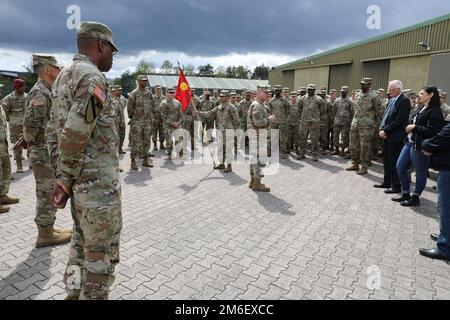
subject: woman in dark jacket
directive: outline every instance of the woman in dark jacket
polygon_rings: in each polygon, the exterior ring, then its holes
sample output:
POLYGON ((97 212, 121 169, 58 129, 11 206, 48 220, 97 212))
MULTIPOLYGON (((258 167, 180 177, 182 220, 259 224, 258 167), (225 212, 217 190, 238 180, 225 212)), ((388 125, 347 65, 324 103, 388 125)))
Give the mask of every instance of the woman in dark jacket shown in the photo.
POLYGON ((420 249, 419 251, 421 255, 435 259, 443 259, 450 260, 450 124, 447 124, 438 135, 428 140, 422 141, 422 152, 427 156, 432 156, 432 166, 439 171, 437 190, 437 210, 439 218, 440 230, 440 235, 431 235, 432 240, 437 241, 437 248, 431 249, 420 249))
POLYGON ((412 117, 411 124, 406 127, 407 138, 397 163, 397 169, 402 188, 402 197, 391 199, 396 202, 400 202, 402 206, 419 206, 421 202, 419 198, 426 186, 427 180, 427 172, 430 160, 430 157, 425 155, 421 152, 421 145, 424 140, 434 137, 441 130, 444 125, 444 121, 442 113, 440 109, 440 103, 438 89, 435 87, 427 87, 422 89, 418 96, 422 107, 417 110, 412 117), (408 174, 408 170, 413 164, 416 174, 416 185, 412 197, 410 187, 411 182, 408 174))

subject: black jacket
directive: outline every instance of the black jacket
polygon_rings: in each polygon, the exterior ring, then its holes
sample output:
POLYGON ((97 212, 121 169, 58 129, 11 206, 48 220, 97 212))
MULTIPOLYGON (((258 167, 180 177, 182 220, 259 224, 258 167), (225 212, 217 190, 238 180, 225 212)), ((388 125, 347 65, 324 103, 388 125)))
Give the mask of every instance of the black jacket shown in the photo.
MULTIPOLYGON (((421 149, 421 145, 424 140, 429 139, 433 137, 438 134, 445 124, 443 116, 439 104, 434 106, 430 106, 422 113, 419 112, 424 108, 420 108, 414 113, 413 118, 417 115, 417 119, 415 124, 415 128, 412 133, 413 133, 412 140, 416 149, 419 150, 421 149)), ((412 119, 411 122, 412 125, 412 119)))
POLYGON ((448 123, 437 135, 430 139, 424 140, 422 143, 422 149, 427 151, 432 152, 432 167, 440 171, 450 171, 450 123, 448 123))
POLYGON ((387 140, 391 142, 404 142, 406 135, 405 128, 408 124, 409 115, 411 110, 411 106, 410 99, 402 93, 398 98, 396 102, 392 111, 386 121, 384 128, 381 128, 380 131, 384 131, 387 135, 387 140))

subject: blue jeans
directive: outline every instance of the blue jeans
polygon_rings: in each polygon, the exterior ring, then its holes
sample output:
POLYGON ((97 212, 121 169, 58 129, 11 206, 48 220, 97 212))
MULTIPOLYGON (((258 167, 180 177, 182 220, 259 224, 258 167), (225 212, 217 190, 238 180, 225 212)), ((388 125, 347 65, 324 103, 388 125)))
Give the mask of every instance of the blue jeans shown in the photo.
POLYGON ((397 162, 397 169, 402 188, 402 193, 410 193, 410 183, 411 183, 407 170, 413 165, 415 169, 416 173, 416 184, 415 188, 414 195, 420 196, 424 190, 426 186, 427 180, 427 174, 430 158, 424 155, 421 150, 416 150, 411 142, 407 142, 404 146, 402 150, 399 158, 397 162))
POLYGON ((437 246, 440 252, 445 256, 450 259, 450 171, 440 171, 439 174, 437 186, 437 210, 439 218, 440 230, 440 235, 438 239, 437 246))

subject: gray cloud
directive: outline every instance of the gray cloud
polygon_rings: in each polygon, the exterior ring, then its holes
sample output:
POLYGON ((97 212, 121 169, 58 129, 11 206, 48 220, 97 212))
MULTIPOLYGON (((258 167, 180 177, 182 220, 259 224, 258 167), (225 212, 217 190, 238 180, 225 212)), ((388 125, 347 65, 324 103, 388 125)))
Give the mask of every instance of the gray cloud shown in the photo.
POLYGON ((66 1, 1 0, 0 9, 0 47, 33 51, 71 52, 75 50, 75 31, 66 29, 66 8, 73 4, 80 6, 83 20, 97 20, 108 24, 114 32, 115 41, 123 54, 136 54, 143 50, 155 50, 161 52, 179 51, 191 55, 214 56, 223 55, 233 52, 241 53, 254 52, 291 54, 310 53, 374 36, 445 14, 450 12, 450 2, 439 0, 396 2, 386 0, 372 1, 355 0, 339 1, 335 0, 303 1, 281 0, 240 1, 236 0, 157 0, 111 1, 102 0, 92 1, 66 1), (367 8, 371 4, 380 5, 382 12, 382 30, 371 31, 366 28, 367 8))

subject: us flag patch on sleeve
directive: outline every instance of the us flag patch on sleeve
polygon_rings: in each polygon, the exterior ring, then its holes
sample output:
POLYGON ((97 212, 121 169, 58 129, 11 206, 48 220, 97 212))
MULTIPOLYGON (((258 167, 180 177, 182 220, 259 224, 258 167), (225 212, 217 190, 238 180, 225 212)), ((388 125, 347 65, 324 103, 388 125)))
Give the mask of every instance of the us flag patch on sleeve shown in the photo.
POLYGON ((92 85, 89 89, 89 92, 96 97, 96 98, 102 105, 105 103, 106 99, 106 95, 104 91, 98 86, 93 87, 92 85))

